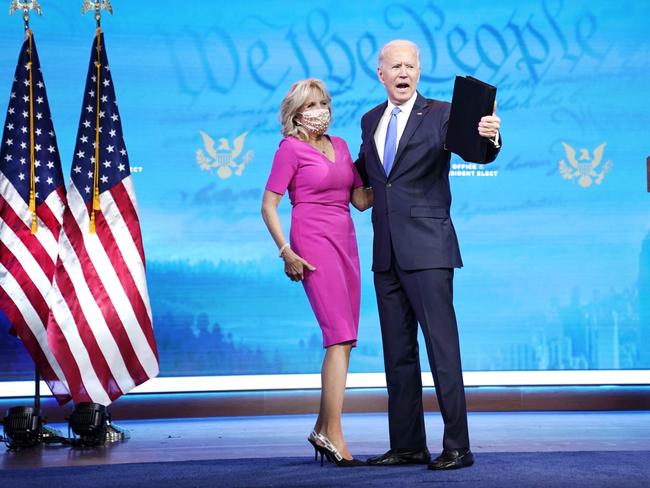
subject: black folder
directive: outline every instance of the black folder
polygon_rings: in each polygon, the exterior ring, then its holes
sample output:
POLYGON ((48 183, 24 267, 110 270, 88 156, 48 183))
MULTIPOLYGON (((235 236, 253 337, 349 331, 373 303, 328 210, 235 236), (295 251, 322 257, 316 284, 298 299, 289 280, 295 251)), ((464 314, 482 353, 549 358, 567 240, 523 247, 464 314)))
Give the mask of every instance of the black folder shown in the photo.
POLYGON ((487 158, 487 148, 493 143, 478 134, 478 122, 483 116, 492 114, 496 95, 496 87, 469 76, 456 76, 445 145, 446 149, 457 154, 464 160, 468 162, 485 163, 487 158))

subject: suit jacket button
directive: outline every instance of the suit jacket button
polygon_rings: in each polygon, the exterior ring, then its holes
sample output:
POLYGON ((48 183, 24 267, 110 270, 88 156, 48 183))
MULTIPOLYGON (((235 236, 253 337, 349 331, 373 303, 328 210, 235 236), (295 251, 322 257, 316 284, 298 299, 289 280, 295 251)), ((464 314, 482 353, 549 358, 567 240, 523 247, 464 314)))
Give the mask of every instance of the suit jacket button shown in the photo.
POLYGON ((391 186, 391 183, 389 183, 385 186, 388 188, 392 187, 391 186))

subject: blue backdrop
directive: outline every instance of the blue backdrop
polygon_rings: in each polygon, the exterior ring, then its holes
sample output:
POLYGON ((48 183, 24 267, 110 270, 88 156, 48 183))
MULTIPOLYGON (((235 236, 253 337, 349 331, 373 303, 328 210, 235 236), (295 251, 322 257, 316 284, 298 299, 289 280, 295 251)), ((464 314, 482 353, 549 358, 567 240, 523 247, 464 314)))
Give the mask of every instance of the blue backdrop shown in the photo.
MULTIPOLYGON (((645 189, 645 159, 648 155, 650 48, 647 31, 650 3, 643 1, 454 1, 365 1, 131 2, 114 0, 115 17, 104 16, 105 39, 135 181, 148 263, 147 273, 163 376, 318 372, 322 355, 320 332, 300 285, 288 281, 260 216, 261 195, 280 136, 277 114, 280 101, 293 81, 310 76, 322 78, 332 91, 335 121, 330 133, 345 137, 354 155, 358 148, 360 115, 386 98, 375 72, 378 47, 392 38, 409 38, 420 44, 422 66, 420 90, 426 96, 449 101, 455 74, 471 74, 497 86, 504 145, 498 161, 486 167, 469 166, 455 156, 452 160, 453 214, 466 267, 456 273, 456 300, 465 370, 650 368, 650 201, 645 189)), ((66 176, 70 168, 94 26, 92 16, 80 17, 80 2, 43 2, 45 16, 32 21, 66 176)), ((381 342, 370 269, 371 227, 369 215, 353 212, 362 263, 362 307, 359 344, 352 357, 352 372, 382 372, 381 342)), ((0 117, 4 117, 22 35, 20 16, 0 16, 0 117)), ((33 363, 3 322, 0 332, 0 379, 30 379, 33 363)), ((285 201, 280 208, 286 231, 289 224, 290 205, 285 201)))

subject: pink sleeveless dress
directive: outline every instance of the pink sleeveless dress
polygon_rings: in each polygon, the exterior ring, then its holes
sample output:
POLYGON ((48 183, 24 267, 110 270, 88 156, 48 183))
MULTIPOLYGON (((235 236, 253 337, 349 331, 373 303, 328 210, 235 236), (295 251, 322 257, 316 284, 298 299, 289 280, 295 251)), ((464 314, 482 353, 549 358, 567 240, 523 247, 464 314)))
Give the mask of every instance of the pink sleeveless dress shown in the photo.
POLYGON ((292 250, 316 268, 313 272, 306 270, 303 285, 322 332, 324 347, 351 341, 356 345, 360 305, 360 270, 356 237, 349 206, 351 190, 363 184, 354 166, 348 147, 343 139, 329 136, 335 152, 335 162, 331 162, 327 157, 308 143, 293 137, 284 138, 279 145, 266 186, 267 190, 282 195, 288 190, 292 206, 290 241, 292 250))

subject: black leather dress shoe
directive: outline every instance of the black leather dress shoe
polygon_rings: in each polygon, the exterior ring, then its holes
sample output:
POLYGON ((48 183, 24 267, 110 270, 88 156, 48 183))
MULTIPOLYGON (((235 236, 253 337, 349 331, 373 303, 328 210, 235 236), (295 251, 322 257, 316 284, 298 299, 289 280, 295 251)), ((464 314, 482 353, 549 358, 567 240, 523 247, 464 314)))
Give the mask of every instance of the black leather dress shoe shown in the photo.
POLYGON ((367 463, 374 466, 386 466, 410 464, 427 464, 430 460, 430 453, 426 448, 422 449, 401 449, 391 449, 382 455, 375 457, 368 458, 367 463))
POLYGON ((462 448, 460 449, 447 449, 443 450, 442 454, 428 464, 428 469, 435 470, 442 470, 457 469, 471 466, 474 462, 474 457, 469 448, 462 448))

